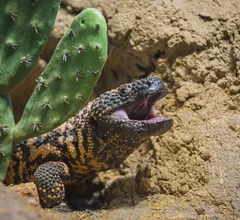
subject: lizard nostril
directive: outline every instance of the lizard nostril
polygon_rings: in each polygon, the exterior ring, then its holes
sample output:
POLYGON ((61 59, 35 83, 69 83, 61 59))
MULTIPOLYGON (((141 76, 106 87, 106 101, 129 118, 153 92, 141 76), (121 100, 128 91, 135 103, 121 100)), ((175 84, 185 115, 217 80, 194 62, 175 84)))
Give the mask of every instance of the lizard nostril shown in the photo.
POLYGON ((153 84, 149 81, 147 81, 147 85, 150 86, 153 84))

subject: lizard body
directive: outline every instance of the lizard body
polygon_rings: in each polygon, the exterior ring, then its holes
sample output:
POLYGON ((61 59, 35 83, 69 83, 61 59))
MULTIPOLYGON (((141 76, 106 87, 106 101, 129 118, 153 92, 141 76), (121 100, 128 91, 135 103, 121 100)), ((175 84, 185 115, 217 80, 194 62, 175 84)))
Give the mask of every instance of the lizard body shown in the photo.
POLYGON ((162 98, 167 94, 167 90, 161 81, 157 78, 145 78, 134 82, 123 85, 113 90, 106 92, 91 102, 81 111, 62 125, 54 130, 38 137, 32 138, 21 143, 17 144, 11 160, 6 180, 6 184, 14 184, 22 182, 34 181, 37 187, 40 199, 40 202, 43 207, 52 207, 61 203, 64 197, 64 185, 80 182, 82 178, 94 173, 116 167, 121 163, 150 136, 163 134, 172 127, 173 123, 172 119, 157 116, 155 110, 154 105, 156 101, 162 98))

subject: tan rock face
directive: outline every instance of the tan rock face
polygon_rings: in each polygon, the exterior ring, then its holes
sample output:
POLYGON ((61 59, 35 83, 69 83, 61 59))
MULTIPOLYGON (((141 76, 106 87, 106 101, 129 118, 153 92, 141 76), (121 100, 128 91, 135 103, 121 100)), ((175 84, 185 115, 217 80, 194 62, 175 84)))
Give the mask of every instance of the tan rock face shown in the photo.
MULTIPOLYGON (((99 177, 103 180, 120 178, 122 183, 112 187, 112 198, 110 198, 110 206, 115 207, 121 204, 132 205, 132 197, 136 197, 154 194, 163 194, 165 200, 176 198, 182 199, 180 204, 185 204, 192 216, 206 218, 235 219, 240 217, 240 93, 240 5, 238 0, 220 1, 198 0, 194 1, 180 0, 169 1, 163 0, 152 1, 148 0, 135 1, 131 0, 108 1, 102 0, 64 0, 51 38, 42 56, 48 60, 52 52, 51 45, 55 45, 72 19, 75 13, 87 7, 96 7, 104 13, 108 23, 109 57, 103 73, 96 89, 97 94, 134 79, 149 76, 157 76, 165 82, 169 89, 169 96, 157 104, 157 109, 160 114, 174 118, 175 123, 173 129, 161 137, 154 137, 126 160, 119 172, 119 177, 115 172, 102 173, 99 177)), ((159 217, 174 217, 168 206, 160 207, 165 214, 159 217)), ((181 206, 175 201, 174 206, 181 206)))

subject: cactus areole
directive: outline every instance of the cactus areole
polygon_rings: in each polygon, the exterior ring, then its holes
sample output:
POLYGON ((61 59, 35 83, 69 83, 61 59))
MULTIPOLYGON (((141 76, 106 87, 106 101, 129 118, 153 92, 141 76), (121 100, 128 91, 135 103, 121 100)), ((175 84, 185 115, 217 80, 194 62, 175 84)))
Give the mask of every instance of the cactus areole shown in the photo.
POLYGON ((61 0, 54 0, 50 1, 44 0, 38 1, 30 0, 28 1, 24 0, 12 1, 4 0, 0 2, 0 55, 0 109, 2 109, 0 123, 0 180, 4 180, 14 144, 27 139, 50 131, 62 124, 82 108, 84 107, 101 73, 107 57, 107 44, 106 23, 104 17, 98 10, 91 8, 85 10, 76 16, 72 24, 58 44, 50 61, 41 76, 36 79, 37 83, 36 87, 25 108, 22 116, 17 125, 14 125, 14 119, 10 102, 9 93, 28 76, 32 69, 47 41, 52 31, 61 0))
POLYGON ((104 17, 98 10, 90 8, 85 10, 76 17, 68 31, 65 34, 57 46, 52 58, 50 62, 38 80, 37 85, 25 108, 21 119, 14 130, 14 138, 18 141, 47 132, 51 130, 64 122, 85 105, 101 73, 107 57, 107 46, 106 25, 104 17))
POLYGON ((59 0, 52 0, 49 4, 48 0, 35 1, 25 0, 10 1, 8 0, 1 0, 0 5, 0 43, 0 94, 7 94, 26 78, 30 73, 34 64, 35 64, 42 51, 42 50, 51 34, 59 7, 59 0))

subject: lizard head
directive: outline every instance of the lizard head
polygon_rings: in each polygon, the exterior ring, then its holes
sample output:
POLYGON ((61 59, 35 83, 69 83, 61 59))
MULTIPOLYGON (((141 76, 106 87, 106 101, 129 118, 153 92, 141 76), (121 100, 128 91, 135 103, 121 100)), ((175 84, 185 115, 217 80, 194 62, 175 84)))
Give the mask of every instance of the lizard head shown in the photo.
POLYGON ((147 137, 159 135, 163 134, 171 128, 173 124, 173 120, 172 119, 157 115, 154 104, 167 95, 167 89, 159 78, 143 78, 145 79, 138 80, 134 82, 122 85, 116 89, 106 92, 98 97, 92 104, 92 116, 96 123, 96 132, 98 137, 107 142, 114 144, 118 140, 119 144, 123 145, 127 144, 139 146, 147 137))

